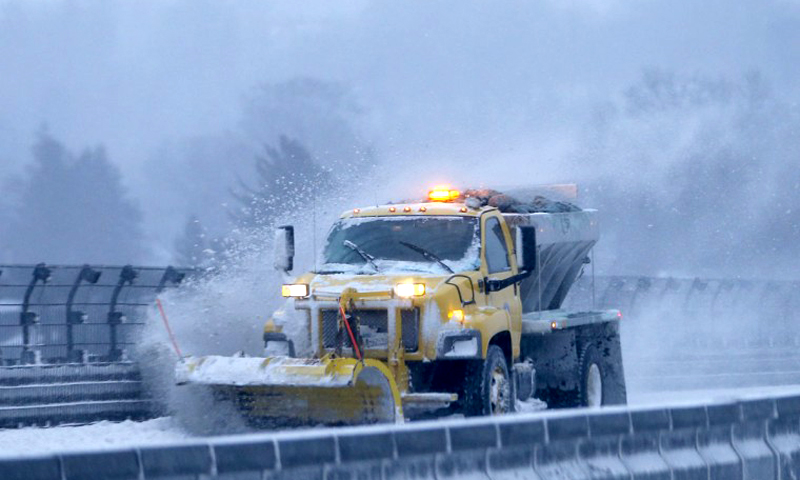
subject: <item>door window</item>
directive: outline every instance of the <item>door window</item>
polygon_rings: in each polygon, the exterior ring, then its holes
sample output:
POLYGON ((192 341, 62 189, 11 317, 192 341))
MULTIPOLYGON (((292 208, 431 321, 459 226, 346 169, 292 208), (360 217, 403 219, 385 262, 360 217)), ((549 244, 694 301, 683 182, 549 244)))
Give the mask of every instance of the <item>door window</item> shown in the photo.
POLYGON ((485 258, 487 263, 488 273, 494 273, 508 271, 510 268, 508 257, 508 250, 502 230, 501 224, 497 218, 489 218, 485 224, 485 258))

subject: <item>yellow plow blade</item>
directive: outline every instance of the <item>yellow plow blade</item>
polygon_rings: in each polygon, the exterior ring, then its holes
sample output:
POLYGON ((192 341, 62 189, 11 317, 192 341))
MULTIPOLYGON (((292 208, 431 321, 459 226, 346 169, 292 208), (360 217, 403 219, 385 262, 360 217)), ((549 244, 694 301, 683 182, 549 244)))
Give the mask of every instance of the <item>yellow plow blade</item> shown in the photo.
POLYGON ((187 359, 176 367, 177 384, 205 385, 211 388, 217 398, 231 402, 250 423, 265 427, 318 425, 346 425, 397 422, 403 421, 402 406, 398 389, 389 370, 380 361, 369 359, 362 361, 350 358, 301 359, 284 357, 250 358, 209 356, 187 359))

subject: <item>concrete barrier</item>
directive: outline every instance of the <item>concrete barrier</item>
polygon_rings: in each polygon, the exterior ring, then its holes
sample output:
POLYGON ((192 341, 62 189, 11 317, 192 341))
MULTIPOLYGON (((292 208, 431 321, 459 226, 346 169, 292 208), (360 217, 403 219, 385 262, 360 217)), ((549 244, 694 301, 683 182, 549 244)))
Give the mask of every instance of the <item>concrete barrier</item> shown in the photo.
POLYGON ((521 479, 683 479, 760 480, 800 478, 800 395, 668 408, 620 407, 590 410, 557 411, 492 418, 455 419, 399 425, 268 433, 187 441, 180 444, 24 458, 0 459, 0 480, 136 480, 221 479, 226 480, 305 479, 337 480, 464 479, 496 480, 521 479))

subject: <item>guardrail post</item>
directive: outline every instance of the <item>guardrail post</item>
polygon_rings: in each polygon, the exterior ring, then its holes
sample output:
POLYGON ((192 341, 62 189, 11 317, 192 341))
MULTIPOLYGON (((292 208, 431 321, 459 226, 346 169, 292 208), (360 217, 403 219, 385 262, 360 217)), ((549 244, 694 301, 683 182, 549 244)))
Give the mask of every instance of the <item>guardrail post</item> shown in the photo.
POLYGON ((482 419, 482 421, 474 421, 467 425, 453 426, 448 427, 449 435, 450 450, 447 455, 436 456, 435 465, 435 479, 458 479, 465 478, 489 480, 487 461, 489 450, 497 448, 499 444, 497 426, 490 418, 488 422, 482 419))
POLYGON ((708 431, 708 421, 705 407, 683 407, 670 409, 671 423, 671 429, 667 431, 662 431, 659 438, 661 455, 664 460, 670 467, 674 478, 704 480, 708 479, 709 469, 704 457, 699 452, 697 441, 698 431, 708 431))
POLYGON ((632 296, 628 306, 629 313, 633 313, 637 310, 635 310, 636 303, 640 296, 641 295, 648 292, 652 286, 652 280, 647 277, 639 277, 636 283, 636 288, 632 296))
POLYGON ((548 418, 546 422, 547 436, 548 441, 546 445, 537 446, 534 455, 534 469, 540 478, 588 478, 590 473, 579 461, 578 445, 581 440, 589 440, 589 428, 588 417, 583 413, 578 413, 573 416, 548 418))
POLYGON ((180 272, 172 266, 167 266, 162 276, 156 289, 156 294, 160 293, 164 291, 166 287, 166 283, 169 282, 175 285, 180 284, 185 277, 185 273, 180 272))
POLYGON ((108 361, 118 361, 123 359, 125 355, 125 351, 119 348, 118 335, 117 329, 119 325, 125 323, 126 319, 124 313, 116 311, 116 307, 120 293, 125 285, 132 285, 138 276, 138 272, 130 265, 126 265, 122 269, 117 283, 112 293, 107 320, 110 331, 110 343, 108 357, 108 361))
POLYGON ((633 476, 621 460, 621 438, 630 435, 632 430, 629 412, 606 412, 600 413, 596 412, 588 415, 589 423, 589 441, 578 443, 579 460, 589 472, 603 472, 602 477, 607 480, 619 479, 624 480, 630 480, 633 476))
POLYGON ((546 444, 546 429, 544 420, 540 418, 519 420, 512 417, 508 417, 498 421, 498 425, 500 440, 500 447, 496 449, 490 449, 487 462, 488 471, 492 479, 523 478, 531 480, 539 480, 538 476, 533 469, 533 457, 536 446, 546 444))
POLYGON ((743 463, 732 444, 733 426, 741 421, 741 410, 738 404, 734 403, 727 404, 709 405, 706 409, 709 425, 708 431, 699 430, 697 442, 699 452, 708 465, 710 479, 740 480, 744 478, 743 463))
POLYGON ((66 305, 67 314, 67 361, 71 363, 83 363, 85 360, 85 351, 75 348, 73 325, 82 324, 86 321, 87 315, 83 312, 72 309, 75 296, 80 285, 84 281, 91 284, 96 284, 102 273, 94 270, 86 264, 81 269, 69 293, 66 305))
POLYGON ((661 431, 669 430, 671 422, 668 409, 652 409, 654 410, 630 411, 632 434, 623 436, 621 440, 620 455, 622 462, 634 478, 646 478, 650 480, 672 480, 670 467, 661 455, 659 444, 659 435, 661 431))
POLYGON ((30 334, 30 329, 39 322, 39 316, 34 312, 29 312, 30 302, 30 298, 35 287, 38 282, 47 283, 51 277, 51 271, 43 262, 36 265, 33 271, 31 280, 26 289, 23 301, 22 310, 20 314, 20 325, 22 326, 23 340, 23 347, 20 360, 21 364, 35 364, 40 362, 41 358, 41 352, 32 348, 30 334))
POLYGON ((607 308, 607 306, 619 302, 620 297, 619 292, 621 292, 625 285, 625 280, 620 277, 610 277, 600 301, 598 308, 607 308), (610 302, 609 298, 613 295, 616 300, 615 302, 610 302))
POLYGON ((776 398, 777 418, 769 422, 768 433, 768 439, 778 455, 778 465, 781 478, 800 478, 800 396, 776 398))
POLYGON ((735 449, 742 459, 744 468, 744 478, 751 479, 777 479, 777 456, 772 450, 767 440, 767 423, 776 417, 775 412, 775 401, 771 399, 762 399, 760 400, 749 400, 739 402, 743 421, 734 426, 733 443, 735 449))

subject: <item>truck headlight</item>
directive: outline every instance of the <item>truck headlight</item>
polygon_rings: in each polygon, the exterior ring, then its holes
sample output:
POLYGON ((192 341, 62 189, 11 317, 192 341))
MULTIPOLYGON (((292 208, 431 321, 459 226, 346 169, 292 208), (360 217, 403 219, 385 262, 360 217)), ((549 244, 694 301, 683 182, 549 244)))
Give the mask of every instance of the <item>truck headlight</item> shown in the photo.
POLYGON ((282 297, 303 298, 309 296, 309 286, 306 284, 284 284, 282 287, 282 297))
POLYGON ((421 296, 425 294, 425 285, 420 283, 402 283, 396 285, 394 289, 396 295, 400 297, 407 298, 415 296, 421 296))

